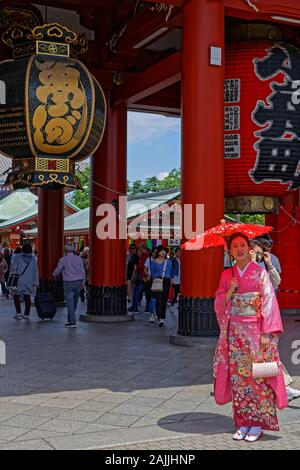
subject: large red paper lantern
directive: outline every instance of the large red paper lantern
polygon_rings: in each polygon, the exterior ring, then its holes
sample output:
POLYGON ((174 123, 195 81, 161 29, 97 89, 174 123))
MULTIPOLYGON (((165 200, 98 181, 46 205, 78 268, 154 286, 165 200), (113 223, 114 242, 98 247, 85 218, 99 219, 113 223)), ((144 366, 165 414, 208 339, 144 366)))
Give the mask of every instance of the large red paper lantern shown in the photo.
POLYGON ((300 100, 298 96, 300 88, 300 52, 297 48, 283 43, 266 40, 245 40, 228 43, 226 50, 225 93, 225 186, 226 196, 253 196, 257 195, 281 197, 300 186, 299 166, 300 154, 300 100))

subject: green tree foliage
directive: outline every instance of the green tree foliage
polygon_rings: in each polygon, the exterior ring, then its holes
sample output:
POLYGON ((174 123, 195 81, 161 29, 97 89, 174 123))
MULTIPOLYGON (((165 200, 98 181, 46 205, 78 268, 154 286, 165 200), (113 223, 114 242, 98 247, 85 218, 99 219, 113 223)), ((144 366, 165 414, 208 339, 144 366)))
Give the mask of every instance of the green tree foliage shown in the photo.
POLYGON ((144 193, 160 191, 170 189, 176 188, 180 188, 181 182, 181 169, 172 169, 171 171, 164 179, 160 180, 156 176, 146 178, 144 184, 141 180, 137 180, 132 183, 132 185, 129 184, 128 187, 129 187, 128 194, 133 195, 144 193))
POLYGON ((245 223, 250 224, 250 223, 260 225, 265 225, 265 215, 263 214, 241 214, 238 218, 238 215, 236 214, 225 214, 232 218, 236 220, 236 221, 240 220, 241 223, 245 223))
POLYGON ((90 205, 90 167, 86 166, 83 171, 77 172, 76 175, 79 179, 83 188, 82 190, 75 190, 73 196, 73 202, 78 208, 83 209, 84 209, 90 205))

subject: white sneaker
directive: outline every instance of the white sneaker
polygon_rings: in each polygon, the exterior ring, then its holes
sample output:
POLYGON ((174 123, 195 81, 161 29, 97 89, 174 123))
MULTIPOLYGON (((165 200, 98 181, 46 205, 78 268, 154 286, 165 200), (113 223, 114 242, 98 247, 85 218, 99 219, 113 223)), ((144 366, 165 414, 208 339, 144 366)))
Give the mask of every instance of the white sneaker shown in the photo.
POLYGON ((23 316, 22 314, 16 314, 12 317, 17 320, 22 320, 23 316))
POLYGON ((163 327, 165 323, 164 324, 164 320, 159 320, 159 327, 163 327))
POLYGON ((288 401, 292 401, 292 400, 300 397, 300 390, 294 389, 290 387, 286 387, 286 389, 288 401))
POLYGON ((151 314, 150 317, 149 321, 150 323, 154 323, 155 322, 155 318, 153 314, 151 314))
POLYGON ((29 315, 25 315, 24 313, 23 317, 25 320, 29 320, 29 315))

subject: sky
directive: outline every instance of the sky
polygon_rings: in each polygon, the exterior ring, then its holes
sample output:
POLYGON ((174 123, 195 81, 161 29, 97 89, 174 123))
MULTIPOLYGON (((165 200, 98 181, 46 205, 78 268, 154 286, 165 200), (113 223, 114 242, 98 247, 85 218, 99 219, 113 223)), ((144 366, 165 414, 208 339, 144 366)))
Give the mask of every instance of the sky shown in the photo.
POLYGON ((161 179, 165 176, 174 168, 178 169, 181 165, 181 145, 180 126, 181 122, 180 118, 162 116, 157 114, 153 114, 134 112, 128 112, 128 136, 127 159, 127 178, 131 183, 136 180, 140 180, 144 181, 147 177, 156 176, 161 179))

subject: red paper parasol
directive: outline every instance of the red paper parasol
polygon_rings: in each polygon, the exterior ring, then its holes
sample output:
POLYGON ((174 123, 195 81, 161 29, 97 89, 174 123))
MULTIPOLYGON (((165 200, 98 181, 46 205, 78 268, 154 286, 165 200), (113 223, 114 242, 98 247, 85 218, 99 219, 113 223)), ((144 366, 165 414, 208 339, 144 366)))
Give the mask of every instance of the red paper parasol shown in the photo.
POLYGON ((242 233, 250 239, 263 235, 274 229, 270 226, 259 225, 253 224, 249 224, 237 223, 221 221, 221 223, 211 228, 191 239, 187 241, 181 245, 182 248, 188 250, 197 250, 225 245, 225 241, 234 233, 242 233))

